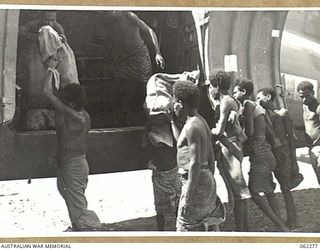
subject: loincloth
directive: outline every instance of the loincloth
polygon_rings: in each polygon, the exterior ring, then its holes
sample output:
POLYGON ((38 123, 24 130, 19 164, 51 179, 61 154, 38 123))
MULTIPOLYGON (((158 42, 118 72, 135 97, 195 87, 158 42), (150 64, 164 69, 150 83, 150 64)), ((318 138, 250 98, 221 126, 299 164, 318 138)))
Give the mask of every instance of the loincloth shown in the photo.
POLYGON ((271 149, 271 147, 264 136, 257 137, 251 138, 249 142, 252 149, 249 159, 251 164, 249 175, 249 187, 252 191, 257 193, 261 192, 266 193, 272 193, 275 188, 275 184, 273 181, 272 172, 275 168, 276 164, 276 161, 271 149))
POLYGON ((152 68, 151 61, 148 48, 143 42, 136 49, 136 51, 134 51, 130 54, 119 55, 115 60, 113 64, 113 77, 122 79, 142 81, 142 82, 147 83, 152 74, 152 68))
POLYGON ((301 181, 300 180, 301 183, 302 179, 294 168, 294 163, 291 155, 290 148, 288 143, 286 143, 274 149, 273 153, 276 159, 277 165, 274 171, 275 176, 277 179, 282 188, 291 189, 296 186, 297 186, 299 182, 297 182, 298 177, 300 177, 301 181))
POLYGON ((154 194, 154 199, 155 209, 158 214, 162 214, 175 213, 178 207, 180 197, 181 193, 181 178, 178 172, 178 166, 168 171, 161 171, 157 169, 153 169, 152 174, 152 179, 154 194))
POLYGON ((216 183, 212 171, 206 166, 201 168, 198 182, 191 199, 189 204, 191 207, 191 213, 183 215, 182 212, 182 208, 186 203, 186 194, 188 186, 188 180, 182 177, 182 189, 176 225, 177 231, 196 231, 203 230, 203 219, 215 217, 220 218, 221 214, 219 209, 217 209, 217 204, 216 183))

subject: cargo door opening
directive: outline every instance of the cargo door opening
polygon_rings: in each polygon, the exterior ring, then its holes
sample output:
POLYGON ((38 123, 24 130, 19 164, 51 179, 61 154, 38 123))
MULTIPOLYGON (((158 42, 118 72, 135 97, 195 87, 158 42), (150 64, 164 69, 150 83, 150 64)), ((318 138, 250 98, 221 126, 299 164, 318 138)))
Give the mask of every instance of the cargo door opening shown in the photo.
MULTIPOLYGON (((146 119, 142 106, 144 101, 145 86, 138 83, 132 82, 123 89, 123 84, 113 77, 114 64, 117 53, 115 44, 119 42, 117 34, 118 25, 110 16, 111 11, 80 11, 58 10, 57 15, 57 20, 63 27, 67 41, 74 53, 77 69, 80 84, 87 90, 87 102, 86 109, 91 117, 92 129, 117 128, 144 126, 146 119)), ((154 30, 158 38, 161 52, 166 64, 164 73, 179 73, 195 69, 199 63, 199 56, 196 33, 191 13, 187 11, 136 11, 135 14, 154 30)), ((35 99, 31 105, 28 99, 28 89, 30 85, 28 67, 28 60, 30 44, 26 39, 19 34, 17 60, 17 86, 22 89, 17 94, 17 107, 13 126, 20 131, 53 130, 54 126, 50 124, 44 124, 41 128, 26 126, 27 113, 34 109, 51 108, 35 99)), ((20 10, 19 27, 39 17, 40 12, 33 10, 20 10)), ((141 34, 144 41, 148 48, 152 64, 152 73, 160 72, 155 63, 155 51, 149 38, 141 34)), ((34 119, 42 119, 37 117, 37 113, 34 119)))

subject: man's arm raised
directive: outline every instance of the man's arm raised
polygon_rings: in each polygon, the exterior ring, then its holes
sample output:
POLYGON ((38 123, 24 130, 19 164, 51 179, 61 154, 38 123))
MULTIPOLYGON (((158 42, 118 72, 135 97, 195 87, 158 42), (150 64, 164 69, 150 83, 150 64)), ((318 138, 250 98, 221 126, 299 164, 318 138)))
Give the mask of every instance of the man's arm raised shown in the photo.
POLYGON ((161 54, 158 39, 155 33, 145 22, 141 20, 138 16, 131 12, 129 12, 128 16, 133 22, 137 24, 142 31, 150 35, 153 45, 155 49, 156 54, 155 59, 158 66, 162 69, 163 69, 165 65, 164 60, 161 54))
POLYGON ((43 94, 44 94, 51 104, 55 109, 56 110, 69 117, 69 118, 81 121, 83 119, 81 115, 73 109, 65 104, 57 97, 53 94, 53 89, 52 84, 53 78, 53 74, 52 70, 49 69, 46 73, 44 80, 43 94))

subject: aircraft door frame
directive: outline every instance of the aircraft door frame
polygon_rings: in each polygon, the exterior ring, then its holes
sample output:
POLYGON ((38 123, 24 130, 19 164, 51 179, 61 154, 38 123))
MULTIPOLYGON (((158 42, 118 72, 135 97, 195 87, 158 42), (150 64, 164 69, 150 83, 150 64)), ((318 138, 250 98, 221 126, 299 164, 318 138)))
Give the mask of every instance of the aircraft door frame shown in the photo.
POLYGON ((0 54, 2 59, 0 62, 0 72, 3 72, 0 76, 0 125, 8 123, 13 119, 15 111, 16 103, 15 97, 16 79, 16 66, 17 54, 18 32, 19 14, 19 10, 7 10, 3 9, 5 10, 0 10, 0 54))
POLYGON ((278 90, 277 100, 281 107, 286 107, 282 93, 280 65, 280 54, 282 34, 288 11, 212 11, 208 14, 209 18, 208 61, 209 66, 205 66, 210 70, 205 74, 209 74, 215 70, 219 69, 223 69, 232 73, 233 81, 237 78, 247 78, 252 80, 255 85, 255 92, 262 87, 272 87, 278 90))

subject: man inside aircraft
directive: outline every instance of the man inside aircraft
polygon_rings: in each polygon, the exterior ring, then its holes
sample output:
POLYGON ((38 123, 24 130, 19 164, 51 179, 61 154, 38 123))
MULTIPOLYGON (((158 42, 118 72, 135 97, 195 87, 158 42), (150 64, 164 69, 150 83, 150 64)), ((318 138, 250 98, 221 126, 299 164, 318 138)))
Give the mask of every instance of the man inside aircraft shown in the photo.
MULTIPOLYGON (((102 225, 96 213, 87 209, 87 201, 85 195, 85 191, 88 182, 89 166, 86 157, 89 130, 90 126, 90 116, 84 109, 86 97, 84 89, 78 84, 72 84, 60 89, 57 96, 53 93, 54 75, 55 68, 49 67, 44 80, 43 94, 55 109, 56 113, 55 119, 56 123, 56 130, 58 146, 57 166, 58 164, 57 181, 58 190, 65 201, 68 209, 69 217, 73 226, 66 231, 94 231, 102 229, 102 225)), ((52 66, 56 66, 55 61, 52 66)))
POLYGON ((211 136, 209 126, 203 117, 199 115, 198 110, 200 99, 200 95, 198 87, 190 81, 178 81, 174 86, 173 92, 174 96, 174 111, 178 118, 182 118, 186 121, 180 133, 174 122, 172 125, 174 134, 177 138, 177 161, 179 168, 179 172, 182 176, 182 191, 180 200, 176 225, 178 231, 202 231, 204 228, 203 221, 210 217, 214 217, 221 206, 216 191, 216 183, 214 177, 214 157, 212 149, 211 136))
POLYGON ((164 60, 161 54, 156 34, 150 27, 135 14, 129 11, 113 11, 111 12, 101 12, 101 18, 105 18, 105 22, 110 32, 106 38, 107 42, 112 44, 112 48, 106 56, 111 57, 113 62, 112 68, 112 74, 113 82, 110 91, 114 93, 109 103, 112 107, 113 119, 115 123, 120 123, 117 125, 129 125, 127 117, 133 114, 137 117, 143 113, 142 105, 145 97, 145 86, 152 74, 152 63, 150 57, 150 52, 147 46, 147 41, 150 41, 150 49, 154 51, 155 55, 154 59, 159 69, 164 69, 164 60))
POLYGON ((320 117, 319 119, 320 113, 320 108, 319 103, 314 94, 314 89, 313 84, 307 81, 303 81, 298 84, 297 90, 302 101, 303 105, 303 116, 305 128, 305 132, 306 140, 309 146, 309 152, 311 161, 313 168, 318 180, 319 185, 320 183, 320 117))
POLYGON ((64 30, 62 26, 57 20, 57 12, 53 10, 49 10, 45 11, 41 11, 38 18, 29 22, 19 28, 19 34, 25 37, 33 39, 35 41, 37 41, 38 37, 39 29, 43 26, 49 25, 50 26, 65 40, 66 39, 64 30))

